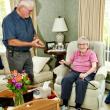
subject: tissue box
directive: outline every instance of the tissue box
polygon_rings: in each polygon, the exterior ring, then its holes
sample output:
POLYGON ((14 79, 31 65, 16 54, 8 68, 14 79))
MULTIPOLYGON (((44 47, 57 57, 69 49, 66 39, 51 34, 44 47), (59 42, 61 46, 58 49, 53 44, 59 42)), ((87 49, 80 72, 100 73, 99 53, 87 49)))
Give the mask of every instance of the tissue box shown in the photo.
POLYGON ((35 99, 42 98, 46 98, 51 95, 51 88, 47 88, 39 87, 35 92, 34 90, 33 96, 35 99))

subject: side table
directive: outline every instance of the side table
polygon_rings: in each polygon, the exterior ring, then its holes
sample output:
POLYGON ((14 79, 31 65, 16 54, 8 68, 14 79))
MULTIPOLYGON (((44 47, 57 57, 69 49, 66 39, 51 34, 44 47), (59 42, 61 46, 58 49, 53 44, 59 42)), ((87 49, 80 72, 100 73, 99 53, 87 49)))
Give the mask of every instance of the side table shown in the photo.
POLYGON ((15 107, 14 110, 60 110, 59 103, 59 101, 58 100, 46 99, 36 99, 38 100, 33 100, 29 102, 25 103, 22 105, 15 107))
POLYGON ((55 56, 56 60, 55 67, 59 65, 59 61, 63 59, 64 59, 64 58, 66 54, 66 50, 65 49, 63 50, 55 50, 51 49, 53 50, 44 50, 44 53, 54 56, 55 56))
MULTIPOLYGON (((12 110, 60 110, 59 104, 59 102, 60 104, 59 99, 50 99, 44 98, 46 99, 33 99, 28 102, 25 103, 21 105, 15 107, 12 105, 10 105, 14 107, 10 107, 14 109, 12 110)), ((11 91, 7 89, 8 90, 5 90, 0 93, 0 97, 2 97, 13 98, 14 96, 14 95, 11 91)), ((3 110, 7 110, 7 106, 3 108, 5 109, 3 110)))
MULTIPOLYGON (((14 106, 14 102, 13 99, 15 96, 15 94, 11 91, 8 89, 4 89, 6 90, 0 91, 0 103, 2 107, 4 107, 5 110, 7 110, 5 109, 9 106, 14 106)), ((26 102, 31 101, 33 98, 33 93, 31 92, 29 93, 24 93, 23 95, 25 103, 26 102)))

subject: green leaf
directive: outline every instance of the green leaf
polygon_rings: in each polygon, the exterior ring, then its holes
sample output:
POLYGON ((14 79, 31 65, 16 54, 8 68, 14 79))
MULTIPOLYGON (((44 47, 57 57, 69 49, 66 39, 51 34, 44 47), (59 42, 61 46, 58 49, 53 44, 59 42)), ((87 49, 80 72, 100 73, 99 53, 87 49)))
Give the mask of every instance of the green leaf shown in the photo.
POLYGON ((30 85, 31 83, 31 81, 30 80, 26 80, 25 83, 26 85, 30 85))
POLYGON ((23 92, 27 91, 27 87, 25 86, 23 86, 22 89, 23 92))

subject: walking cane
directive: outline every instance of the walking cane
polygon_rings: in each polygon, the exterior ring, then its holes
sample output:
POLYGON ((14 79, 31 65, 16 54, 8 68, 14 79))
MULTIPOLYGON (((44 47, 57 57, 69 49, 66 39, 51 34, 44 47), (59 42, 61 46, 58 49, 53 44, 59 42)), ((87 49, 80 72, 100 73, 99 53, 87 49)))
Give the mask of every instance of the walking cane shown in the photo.
MULTIPOLYGON (((84 79, 84 80, 97 89, 96 86, 89 81, 85 78, 84 79)), ((64 65, 70 69, 70 70, 74 71, 70 66, 64 63, 64 65)))

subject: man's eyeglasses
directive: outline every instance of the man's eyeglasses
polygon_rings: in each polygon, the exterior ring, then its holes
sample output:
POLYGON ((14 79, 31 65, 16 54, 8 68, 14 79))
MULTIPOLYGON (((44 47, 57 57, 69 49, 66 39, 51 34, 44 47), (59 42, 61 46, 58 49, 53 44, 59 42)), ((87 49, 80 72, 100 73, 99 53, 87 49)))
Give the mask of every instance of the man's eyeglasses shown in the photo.
POLYGON ((87 45, 87 43, 78 43, 79 47, 81 45, 87 45))
POLYGON ((32 9, 28 9, 27 7, 28 12, 31 13, 32 11, 32 9))
POLYGON ((33 10, 34 9, 30 9, 26 7, 25 8, 30 14, 33 10))

